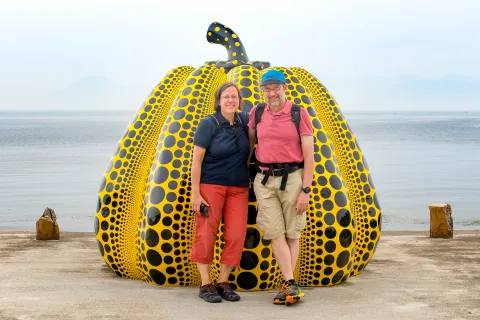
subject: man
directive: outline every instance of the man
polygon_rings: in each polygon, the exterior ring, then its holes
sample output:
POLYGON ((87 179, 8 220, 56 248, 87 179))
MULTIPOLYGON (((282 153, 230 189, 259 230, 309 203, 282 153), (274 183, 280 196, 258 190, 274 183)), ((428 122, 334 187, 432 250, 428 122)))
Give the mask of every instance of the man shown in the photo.
POLYGON ((266 104, 260 104, 251 109, 249 121, 250 152, 253 152, 255 137, 257 137, 257 148, 255 153, 257 161, 257 174, 254 181, 254 191, 256 195, 258 206, 257 224, 264 234, 264 239, 271 240, 272 248, 275 258, 279 265, 284 281, 280 291, 274 299, 274 304, 283 304, 288 305, 296 302, 303 298, 304 294, 296 282, 293 275, 299 252, 301 231, 305 228, 311 183, 313 178, 313 131, 308 112, 299 106, 294 107, 285 97, 286 87, 286 80, 284 75, 281 71, 271 70, 263 74, 261 86, 266 104), (256 118, 257 109, 263 109, 263 113, 256 118), (298 128, 293 120, 296 113, 297 119, 298 128))

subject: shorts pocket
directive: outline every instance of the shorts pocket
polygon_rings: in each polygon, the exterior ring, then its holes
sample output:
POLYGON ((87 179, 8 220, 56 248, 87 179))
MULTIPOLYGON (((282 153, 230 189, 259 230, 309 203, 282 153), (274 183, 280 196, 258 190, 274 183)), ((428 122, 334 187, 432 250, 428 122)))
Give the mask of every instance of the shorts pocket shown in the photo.
POLYGON ((300 215, 297 215, 296 220, 296 231, 299 231, 302 232, 306 225, 306 214, 305 212, 300 215))
POLYGON ((263 222, 262 215, 261 216, 260 211, 258 207, 257 208, 256 223, 259 228, 259 229, 263 231, 263 227, 262 222, 263 222))

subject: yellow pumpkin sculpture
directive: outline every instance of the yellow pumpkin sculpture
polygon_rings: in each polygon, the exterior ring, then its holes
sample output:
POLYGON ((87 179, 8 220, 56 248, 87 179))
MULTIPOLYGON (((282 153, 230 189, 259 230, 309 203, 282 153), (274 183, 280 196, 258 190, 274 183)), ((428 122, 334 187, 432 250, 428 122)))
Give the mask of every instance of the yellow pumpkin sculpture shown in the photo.
MULTIPOLYGON (((213 112, 214 92, 225 80, 233 81, 239 86, 244 100, 244 112, 263 101, 259 84, 262 73, 271 68, 269 62, 249 61, 241 41, 231 29, 219 23, 214 23, 208 28, 207 41, 224 45, 229 53, 228 61, 211 61, 200 67, 180 66, 167 73, 128 126, 106 171, 100 189, 94 226, 101 255, 114 273, 121 277, 139 279, 154 284, 169 286, 195 286, 201 283, 195 263, 188 260, 193 238, 194 220, 190 206, 191 187, 190 172, 194 134, 201 118, 213 112)), ((300 286, 329 286, 345 282, 349 276, 360 273, 371 259, 380 236, 381 224, 381 213, 365 157, 332 96, 315 76, 300 68, 274 67, 283 71, 287 79, 287 98, 307 110, 312 120, 315 139, 314 157, 315 161, 314 179, 306 227, 303 233, 295 276, 300 286)), ((256 199, 251 187, 247 233, 240 268, 235 268, 230 277, 233 289, 241 290, 265 290, 278 287, 282 279, 269 242, 262 239, 262 233, 256 226, 256 199)), ((221 224, 211 273, 214 279, 218 276, 223 239, 221 224)), ((255 171, 252 158, 251 175, 253 180, 255 171)))

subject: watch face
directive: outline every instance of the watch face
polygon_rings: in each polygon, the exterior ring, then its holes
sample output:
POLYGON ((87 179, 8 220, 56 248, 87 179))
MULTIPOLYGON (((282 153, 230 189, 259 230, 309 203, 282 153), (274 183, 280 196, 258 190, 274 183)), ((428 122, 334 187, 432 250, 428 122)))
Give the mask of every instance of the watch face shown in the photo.
POLYGON ((311 187, 307 187, 302 189, 305 193, 309 193, 311 191, 310 188, 311 187))

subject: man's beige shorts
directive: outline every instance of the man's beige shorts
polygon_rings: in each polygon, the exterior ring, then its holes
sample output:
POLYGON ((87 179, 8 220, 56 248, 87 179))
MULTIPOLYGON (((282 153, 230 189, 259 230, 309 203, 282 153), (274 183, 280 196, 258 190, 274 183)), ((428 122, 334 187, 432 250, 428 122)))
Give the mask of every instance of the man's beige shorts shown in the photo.
POLYGON ((265 178, 263 174, 257 173, 254 182, 254 190, 258 205, 258 212, 256 220, 258 227, 263 231, 265 240, 271 240, 283 235, 291 239, 299 239, 306 223, 306 213, 296 214, 296 206, 297 198, 301 190, 303 182, 303 169, 299 169, 294 172, 289 174, 285 190, 280 192, 281 176, 270 176, 266 184, 262 186, 261 181, 265 178))

